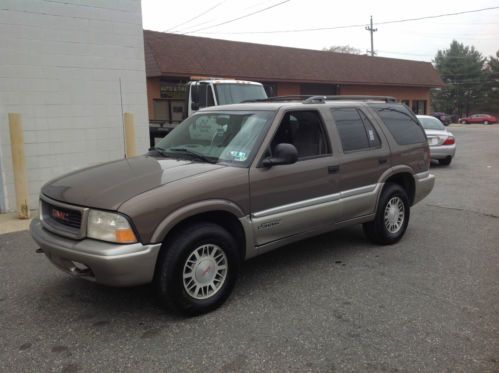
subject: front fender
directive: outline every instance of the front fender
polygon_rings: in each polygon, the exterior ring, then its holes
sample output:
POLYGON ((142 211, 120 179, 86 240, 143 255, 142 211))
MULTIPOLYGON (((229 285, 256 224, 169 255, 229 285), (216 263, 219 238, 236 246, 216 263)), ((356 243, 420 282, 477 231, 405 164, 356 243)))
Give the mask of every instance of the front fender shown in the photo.
POLYGON ((173 212, 163 219, 157 227, 152 235, 151 242, 156 243, 162 242, 171 229, 184 220, 190 217, 207 212, 220 211, 228 212, 234 215, 239 219, 243 218, 245 215, 242 209, 236 204, 230 201, 221 199, 210 199, 212 200, 201 201, 187 205, 173 212))

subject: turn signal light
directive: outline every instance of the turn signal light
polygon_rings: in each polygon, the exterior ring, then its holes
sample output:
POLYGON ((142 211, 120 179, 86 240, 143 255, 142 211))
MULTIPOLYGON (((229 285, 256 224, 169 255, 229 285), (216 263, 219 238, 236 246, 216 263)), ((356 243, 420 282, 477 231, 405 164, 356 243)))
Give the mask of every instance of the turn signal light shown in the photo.
POLYGON ((120 229, 115 231, 116 238, 116 242, 121 243, 132 243, 137 242, 137 240, 133 231, 131 228, 127 228, 129 229, 120 229))
POLYGON ((453 136, 449 136, 443 143, 442 145, 451 145, 455 144, 455 138, 453 136))

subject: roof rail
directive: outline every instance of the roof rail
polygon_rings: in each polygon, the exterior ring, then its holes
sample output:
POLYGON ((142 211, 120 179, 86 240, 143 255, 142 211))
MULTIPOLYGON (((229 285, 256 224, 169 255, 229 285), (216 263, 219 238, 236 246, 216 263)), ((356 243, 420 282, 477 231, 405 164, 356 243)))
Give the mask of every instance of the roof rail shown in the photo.
POLYGON ((260 102, 277 102, 300 101, 305 104, 324 103, 327 101, 349 101, 347 100, 356 101, 383 101, 389 103, 397 102, 395 98, 390 96, 381 96, 347 95, 333 95, 329 96, 317 95, 292 95, 288 96, 277 96, 264 99, 245 100, 243 103, 260 102))
POLYGON ((242 103, 261 102, 279 102, 284 101, 282 102, 291 101, 303 101, 313 96, 309 95, 290 95, 288 96, 277 96, 271 97, 264 99, 252 99, 243 101, 242 103))
POLYGON ((396 98, 395 98, 391 96, 379 96, 359 95, 336 95, 332 96, 324 96, 327 101, 342 100, 366 101, 383 101, 387 103, 393 102, 397 102, 396 98))
POLYGON ((324 103, 326 102, 327 96, 312 96, 310 97, 309 97, 302 102, 305 104, 324 103))

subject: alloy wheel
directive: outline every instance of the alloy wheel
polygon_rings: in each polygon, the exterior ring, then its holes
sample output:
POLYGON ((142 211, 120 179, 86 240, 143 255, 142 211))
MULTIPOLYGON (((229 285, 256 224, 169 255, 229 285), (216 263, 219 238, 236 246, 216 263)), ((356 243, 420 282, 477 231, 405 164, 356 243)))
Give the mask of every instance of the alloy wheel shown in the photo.
POLYGON ((209 298, 218 292, 222 287, 226 280, 228 268, 228 262, 226 254, 219 246, 212 244, 205 244, 195 249, 189 256, 186 261, 183 270, 183 282, 184 288, 188 295, 195 299, 201 300, 209 298))
POLYGON ((393 196, 388 202, 385 208, 384 215, 384 223, 386 228, 389 232, 393 234, 398 232, 402 227, 404 222, 405 216, 405 209, 404 204, 401 198, 397 196, 393 196))

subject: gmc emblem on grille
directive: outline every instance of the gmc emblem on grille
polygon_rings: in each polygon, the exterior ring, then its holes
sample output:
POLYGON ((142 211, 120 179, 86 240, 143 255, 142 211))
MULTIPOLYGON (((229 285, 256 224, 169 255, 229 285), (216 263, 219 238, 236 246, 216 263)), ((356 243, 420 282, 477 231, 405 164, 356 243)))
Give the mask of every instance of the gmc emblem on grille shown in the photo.
POLYGON ((52 217, 56 219, 65 221, 69 221, 69 213, 58 210, 53 208, 51 212, 52 217))

